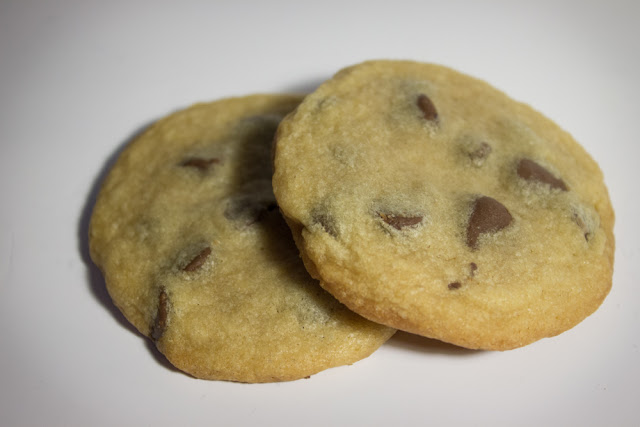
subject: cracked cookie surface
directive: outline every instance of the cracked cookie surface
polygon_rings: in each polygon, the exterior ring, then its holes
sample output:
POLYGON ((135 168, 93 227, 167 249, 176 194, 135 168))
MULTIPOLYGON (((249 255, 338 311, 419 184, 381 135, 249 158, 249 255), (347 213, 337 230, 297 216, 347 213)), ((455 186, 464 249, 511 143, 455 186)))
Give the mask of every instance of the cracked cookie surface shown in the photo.
POLYGON ((305 99, 279 126, 274 147, 274 193, 293 233, 308 270, 338 299, 367 318, 401 329, 470 348, 504 350, 519 347, 569 329, 595 311, 611 288, 614 246, 613 228, 614 216, 600 168, 569 134, 529 106, 515 101, 484 82, 441 66, 404 61, 371 61, 342 70, 305 99))
POLYGON ((369 355, 393 334, 394 330, 371 322, 350 311, 324 290, 306 272, 287 226, 279 212, 271 187, 271 142, 279 121, 301 101, 299 96, 257 95, 195 105, 158 121, 125 149, 103 183, 90 224, 91 257, 104 273, 107 288, 115 304, 139 331, 152 339, 159 350, 178 368, 198 378, 253 382, 285 381, 303 378, 330 367, 353 363, 369 355))

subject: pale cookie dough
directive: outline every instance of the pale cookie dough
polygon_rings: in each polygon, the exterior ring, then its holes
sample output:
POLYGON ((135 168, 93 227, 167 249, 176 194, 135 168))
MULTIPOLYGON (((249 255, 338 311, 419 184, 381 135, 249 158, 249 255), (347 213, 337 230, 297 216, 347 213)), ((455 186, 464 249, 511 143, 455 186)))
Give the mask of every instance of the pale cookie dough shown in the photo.
POLYGON ((571 136, 532 108, 512 100, 488 84, 441 66, 401 61, 372 61, 342 70, 305 99, 301 105, 280 124, 275 143, 274 191, 310 273, 321 281, 322 286, 355 311, 376 322, 470 348, 504 350, 519 347, 569 329, 596 310, 611 288, 614 248, 614 215, 599 167, 571 136))
POLYGON ((125 149, 103 184, 93 214, 89 231, 91 255, 104 274, 108 290, 116 306, 141 333, 150 337, 173 365, 198 378, 253 382, 287 381, 306 377, 330 367, 353 363, 368 356, 391 336, 395 330, 368 321, 350 311, 319 286, 306 272, 288 228, 280 214, 271 189, 271 142, 279 121, 301 101, 299 96, 258 95, 196 105, 158 121, 125 149))

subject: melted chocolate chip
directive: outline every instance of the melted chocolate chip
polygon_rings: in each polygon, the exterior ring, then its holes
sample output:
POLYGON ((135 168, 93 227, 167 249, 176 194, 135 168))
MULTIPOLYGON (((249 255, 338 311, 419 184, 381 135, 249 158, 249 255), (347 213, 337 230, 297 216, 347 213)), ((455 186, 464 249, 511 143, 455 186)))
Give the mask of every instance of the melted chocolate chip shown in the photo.
POLYGON ((481 234, 496 232, 506 227, 511 223, 513 218, 505 206, 493 198, 485 196, 481 196, 474 202, 471 215, 469 219, 467 231, 467 245, 473 249, 477 248, 479 238, 481 234))
POLYGON ((183 271, 191 272, 197 270, 202 267, 202 266, 208 257, 211 253, 211 247, 206 247, 194 258, 183 268, 183 271))
POLYGON ((193 157, 195 158, 190 158, 181 163, 181 166, 189 167, 193 167, 202 171, 206 171, 212 164, 217 164, 221 161, 217 158, 201 158, 193 157))
POLYGON ((384 222, 396 229, 400 230, 405 227, 410 227, 418 224, 422 221, 423 217, 421 216, 405 216, 392 214, 382 213, 378 213, 378 214, 384 222))
POLYGON ((336 238, 338 234, 336 224, 335 226, 335 221, 332 216, 331 217, 328 213, 324 213, 320 212, 322 213, 317 213, 313 215, 313 223, 320 224, 324 231, 336 238))
POLYGON ((487 158, 492 151, 492 147, 488 143, 483 141, 476 148, 469 152, 469 156, 471 160, 475 163, 479 165, 487 158))
POLYGON ((420 109, 423 113, 423 118, 429 121, 434 121, 434 122, 438 120, 438 114, 436 109, 432 101, 424 94, 420 94, 417 99, 417 104, 420 109))
POLYGON ((470 270, 470 275, 473 277, 478 268, 476 263, 472 262, 469 264, 470 270))
POLYGON ((557 188, 563 191, 568 191, 567 187, 563 180, 559 178, 557 178, 546 169, 537 163, 529 159, 524 158, 519 161, 517 168, 517 175, 528 181, 540 182, 548 185, 552 188, 557 188))
POLYGON ((154 322, 151 328, 151 338, 155 341, 159 340, 163 335, 166 329, 167 325, 168 314, 169 308, 168 297, 164 288, 162 288, 159 294, 158 299, 158 305, 154 322))
POLYGON ((592 234, 591 231, 585 222, 579 214, 574 212, 572 216, 572 220, 577 224, 582 231, 585 239, 588 242, 590 239, 592 234))
POLYGON ((461 286, 462 286, 460 282, 453 282, 448 284, 448 288, 451 290, 455 290, 461 288, 461 286))

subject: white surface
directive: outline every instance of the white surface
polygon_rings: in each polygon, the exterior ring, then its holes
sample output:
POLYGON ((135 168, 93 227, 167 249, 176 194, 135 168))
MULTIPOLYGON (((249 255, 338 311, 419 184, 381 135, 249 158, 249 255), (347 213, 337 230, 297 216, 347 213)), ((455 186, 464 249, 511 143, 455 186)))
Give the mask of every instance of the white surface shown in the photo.
POLYGON ((483 2, 323 1, 308 5, 301 1, 45 1, 3 0, 0 4, 0 286, 0 426, 27 425, 485 425, 637 425, 640 414, 640 249, 638 183, 640 88, 640 3, 629 1, 489 1, 483 2), (600 309, 573 330, 518 350, 503 353, 472 352, 401 333, 371 357, 352 366, 333 369, 301 381, 280 384, 250 385, 195 380, 170 368, 144 338, 132 330, 110 303, 101 277, 87 257, 86 230, 98 183, 121 146, 152 120, 195 102, 251 93, 310 90, 344 66, 372 58, 405 58, 445 64, 486 80, 520 100, 530 103, 570 131, 602 165, 617 215, 617 251, 613 290, 600 309))

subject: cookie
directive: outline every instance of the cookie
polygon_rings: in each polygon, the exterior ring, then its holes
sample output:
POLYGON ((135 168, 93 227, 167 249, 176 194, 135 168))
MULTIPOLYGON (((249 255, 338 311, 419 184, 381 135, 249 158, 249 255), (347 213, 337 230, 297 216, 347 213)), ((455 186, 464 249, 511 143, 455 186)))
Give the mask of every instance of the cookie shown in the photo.
POLYGON ((280 124, 275 143, 274 193, 290 226, 309 272, 321 281, 321 285, 353 310, 370 319, 403 330, 473 349, 507 350, 567 331, 597 309, 611 288, 614 247, 614 215, 599 167, 568 133, 528 106, 513 100, 486 83, 441 66, 404 61, 371 61, 342 70, 320 87, 280 124))
POLYGON ((279 121, 301 101, 299 96, 257 95, 196 105, 171 115, 154 124, 124 150, 103 184, 92 215, 89 235, 91 256, 102 271, 113 302, 139 331, 150 338, 174 366, 198 378, 251 382, 287 381, 306 377, 330 367, 353 363, 369 355, 391 336, 394 330, 371 322, 353 313, 320 287, 306 272, 287 226, 280 214, 271 187, 271 142, 279 121))

